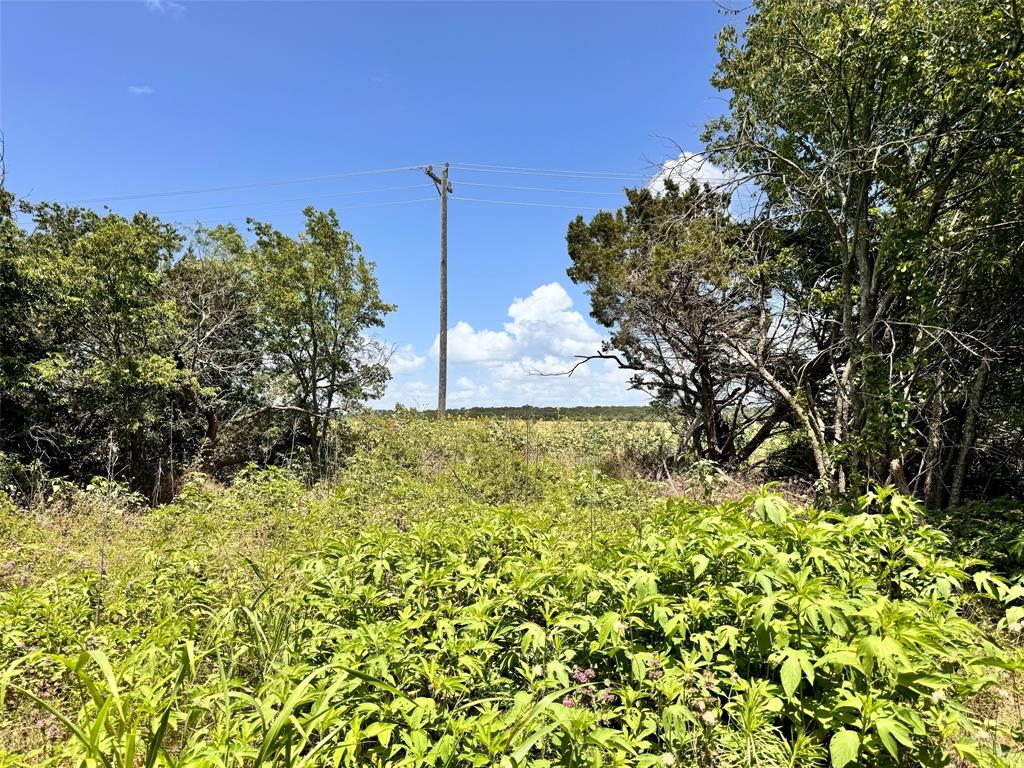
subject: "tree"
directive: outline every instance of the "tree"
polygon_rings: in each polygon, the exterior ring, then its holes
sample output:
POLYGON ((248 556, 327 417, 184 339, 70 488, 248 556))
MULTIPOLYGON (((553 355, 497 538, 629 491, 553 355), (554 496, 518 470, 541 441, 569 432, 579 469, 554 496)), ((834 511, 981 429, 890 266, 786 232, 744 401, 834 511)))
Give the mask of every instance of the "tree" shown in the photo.
POLYGON ((567 273, 573 281, 588 286, 593 317, 613 333, 598 357, 609 357, 634 373, 631 386, 651 393, 658 402, 685 415, 683 441, 698 455, 723 465, 744 461, 785 422, 790 406, 753 372, 724 340, 749 337, 758 315, 756 306, 765 300, 751 274, 749 234, 728 214, 729 196, 695 184, 682 191, 670 181, 663 196, 646 189, 627 190, 627 205, 616 213, 600 212, 588 224, 580 216, 568 226, 567 243, 572 264, 567 273))
POLYGON ((177 326, 174 354, 177 364, 190 372, 191 380, 181 407, 182 414, 197 412, 203 424, 193 431, 204 470, 211 473, 253 459, 253 434, 238 434, 254 429, 252 414, 265 412, 268 391, 267 348, 260 330, 259 307, 247 267, 247 246, 241 234, 231 225, 210 229, 198 228, 185 254, 167 271, 164 290, 167 297, 174 303, 177 326), (235 450, 223 451, 224 429, 231 430, 235 450), (251 445, 248 449, 237 450, 239 443, 251 445))
POLYGON ((12 364, 6 365, 5 400, 12 405, 4 416, 4 449, 43 460, 52 471, 83 477, 112 475, 133 478, 140 486, 159 481, 160 461, 173 437, 169 421, 173 400, 188 378, 169 354, 173 336, 173 307, 161 297, 160 281, 163 271, 182 242, 176 230, 142 213, 128 219, 114 214, 100 215, 90 211, 44 203, 36 205, 21 204, 21 210, 32 217, 34 227, 30 233, 12 233, 5 244, 4 260, 24 322, 12 364))
MULTIPOLYGON (((817 312, 800 315, 797 334, 822 341, 804 378, 788 384, 776 377, 757 347, 738 339, 732 345, 781 397, 795 403, 825 482, 841 490, 851 482, 890 481, 928 497, 933 504, 959 497, 992 367, 1007 357, 1020 335, 1021 156, 1024 149, 1024 104, 1021 19, 1015 3, 991 0, 758 0, 741 36, 727 28, 720 41, 721 62, 712 82, 730 95, 729 114, 708 126, 709 156, 763 192, 762 226, 792 233, 802 246, 789 252, 818 274, 811 293, 791 293, 783 282, 771 289, 791 306, 816 306, 817 312), (834 325, 834 338, 809 326, 823 319, 834 325), (812 393, 812 380, 826 367, 829 381, 812 393)), ((773 316, 778 301, 763 308, 773 316)))
POLYGON ((300 439, 308 444, 313 462, 326 460, 326 442, 332 420, 359 401, 380 396, 389 377, 385 350, 365 332, 383 325, 384 316, 395 309, 382 301, 372 263, 366 260, 350 232, 342 230, 334 210, 323 212, 305 208, 306 228, 298 238, 288 237, 267 224, 250 220, 256 239, 247 262, 259 308, 261 334, 266 347, 270 368, 277 376, 279 391, 269 409, 296 414, 300 439))
POLYGON ((47 203, 19 205, 32 222, 28 231, 17 224, 14 197, 0 189, 0 341, 4 342, 0 359, 0 469, 8 483, 32 466, 33 474, 54 474, 86 481, 98 475, 125 481, 157 502, 174 494, 177 478, 197 467, 214 474, 246 462, 270 462, 303 445, 314 462, 323 463, 332 424, 359 400, 381 394, 388 375, 384 350, 365 334, 393 308, 381 301, 372 263, 365 260, 350 233, 341 230, 335 214, 306 210, 307 226, 300 238, 292 239, 263 224, 253 223, 257 241, 251 245, 234 227, 198 228, 189 240, 173 226, 140 212, 129 218, 47 203))

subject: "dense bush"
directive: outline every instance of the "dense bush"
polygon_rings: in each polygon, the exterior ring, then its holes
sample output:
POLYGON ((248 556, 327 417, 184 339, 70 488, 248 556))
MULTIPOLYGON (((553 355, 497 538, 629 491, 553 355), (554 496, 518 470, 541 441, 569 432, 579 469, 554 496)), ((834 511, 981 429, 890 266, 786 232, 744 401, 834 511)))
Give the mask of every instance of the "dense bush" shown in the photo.
POLYGON ((586 466, 527 461, 479 422, 436 454, 423 453, 443 428, 422 423, 420 436, 408 424, 382 425, 336 485, 311 489, 282 471, 248 473, 229 489, 192 484, 177 502, 147 514, 115 514, 110 488, 95 487, 60 514, 80 518, 62 528, 43 513, 33 521, 9 508, 0 527, 0 697, 0 765, 207 766, 306 765, 695 765, 941 765, 952 759, 995 765, 1011 759, 1013 735, 977 706, 979 695, 995 697, 1014 656, 994 641, 988 619, 1020 592, 981 570, 971 574, 945 554, 946 537, 921 523, 914 505, 885 491, 841 512, 798 509, 768 492, 709 508, 681 500, 657 501, 644 486, 614 481, 586 466), (536 491, 477 495, 488 476, 499 489, 507 471, 498 456, 521 462, 519 481, 544 472, 536 491))
POLYGON ((49 203, 16 202, 0 183, 0 428, 0 487, 33 497, 47 475, 86 483, 94 474, 124 482, 157 503, 173 498, 183 474, 197 468, 223 478, 250 462, 281 465, 302 462, 315 471, 326 471, 346 444, 339 422, 364 400, 380 397, 389 375, 382 346, 367 336, 394 307, 382 302, 373 267, 333 212, 305 208, 303 234, 293 238, 250 219, 251 243, 232 225, 189 232, 140 212, 130 217, 49 203))
POLYGON ((988 502, 972 502, 957 508, 930 511, 928 517, 931 523, 941 529, 950 539, 955 550, 990 563, 998 572, 1008 577, 1024 575, 1024 503, 1011 499, 998 499, 988 502))

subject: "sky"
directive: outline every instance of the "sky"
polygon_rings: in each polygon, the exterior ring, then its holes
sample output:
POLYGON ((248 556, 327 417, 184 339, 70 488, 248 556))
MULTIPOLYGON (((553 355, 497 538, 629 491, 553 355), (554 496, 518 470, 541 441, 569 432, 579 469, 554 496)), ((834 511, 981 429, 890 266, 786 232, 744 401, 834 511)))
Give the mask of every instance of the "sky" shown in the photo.
POLYGON ((582 355, 597 351, 608 332, 590 319, 588 295, 567 278, 566 226, 575 217, 620 207, 623 187, 656 183, 666 172, 687 175, 693 164, 671 165, 700 148, 702 124, 725 109, 724 97, 710 86, 718 29, 733 21, 715 2, 189 2, 146 0, 64 2, 0 1, 0 124, 4 135, 8 188, 21 198, 101 206, 126 214, 142 209, 182 224, 244 223, 249 215, 296 236, 306 204, 334 208, 376 267, 383 298, 399 307, 376 335, 395 349, 388 393, 378 405, 434 406, 437 384, 439 202, 422 165, 452 163, 448 229, 449 321, 448 406, 635 404, 648 396, 628 389, 626 373, 607 362, 589 363, 570 377, 537 375, 565 371, 582 355))

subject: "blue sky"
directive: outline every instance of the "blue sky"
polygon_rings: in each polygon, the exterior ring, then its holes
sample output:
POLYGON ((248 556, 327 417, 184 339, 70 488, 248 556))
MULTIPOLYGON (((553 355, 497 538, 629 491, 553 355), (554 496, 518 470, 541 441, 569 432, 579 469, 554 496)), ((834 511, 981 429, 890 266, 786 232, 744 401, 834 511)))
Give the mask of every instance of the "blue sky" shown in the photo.
POLYGON ((5 2, 0 3, 0 123, 5 134, 8 188, 33 200, 84 201, 126 213, 142 208, 183 224, 237 222, 253 215, 295 235, 305 203, 334 208, 376 265, 385 299, 398 305, 380 336, 395 346, 394 379, 385 401, 430 407, 436 396, 438 202, 427 178, 415 169, 344 177, 348 173, 451 161, 454 196, 449 205, 450 405, 634 403, 647 399, 626 389, 622 373, 598 363, 572 379, 531 375, 537 370, 559 370, 603 338, 590 317, 586 294, 566 278, 565 226, 575 215, 619 207, 622 186, 644 184, 682 150, 698 150, 701 125, 725 106, 707 81, 716 61, 715 34, 728 20, 713 2, 418 3, 292 2, 5 2), (471 169, 467 165, 541 169, 543 174, 471 169), (590 176, 548 174, 561 169, 591 172, 590 176), (148 195, 231 186, 196 194, 148 195), (324 176, 333 178, 297 183, 273 183, 324 176))

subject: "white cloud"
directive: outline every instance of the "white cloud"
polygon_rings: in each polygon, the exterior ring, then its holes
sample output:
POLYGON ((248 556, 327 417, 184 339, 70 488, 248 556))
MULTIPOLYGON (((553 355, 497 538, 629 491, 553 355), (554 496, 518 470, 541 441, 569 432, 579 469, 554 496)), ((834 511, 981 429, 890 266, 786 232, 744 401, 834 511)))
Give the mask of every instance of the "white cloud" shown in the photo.
POLYGON ((665 180, 670 178, 684 190, 692 180, 709 184, 714 188, 722 186, 729 178, 725 171, 712 164, 704 157, 695 153, 682 152, 678 157, 663 163, 661 169, 646 186, 655 194, 665 192, 665 180))
POLYGON ((400 375, 410 373, 421 368, 425 362, 425 356, 420 355, 416 355, 414 350, 411 344, 406 344, 395 349, 388 362, 388 366, 393 375, 400 375))
POLYGON ((150 95, 155 93, 155 89, 147 84, 145 85, 132 85, 128 86, 129 93, 137 96, 150 95))
MULTIPOLYGON (((565 358, 596 352, 603 338, 579 312, 572 310, 573 301, 560 284, 555 282, 538 287, 527 297, 514 299, 507 312, 512 321, 504 323, 504 330, 478 330, 461 320, 448 332, 448 360, 453 363, 495 364, 518 360, 526 356, 535 357, 549 355, 565 358)), ((432 358, 437 358, 439 342, 436 336, 430 351, 432 358)))
MULTIPOLYGON (((448 360, 452 363, 468 362, 473 363, 488 363, 505 360, 514 359, 516 352, 516 343, 505 331, 475 330, 470 324, 460 321, 448 331, 448 360)), ((430 353, 435 360, 438 356, 439 338, 435 337, 430 353)))
MULTIPOLYGON (((461 320, 449 330, 449 383, 448 401, 452 407, 483 405, 601 405, 644 403, 648 396, 628 389, 629 372, 620 370, 613 361, 595 360, 579 367, 571 377, 564 375, 582 356, 598 352, 605 337, 574 307, 572 298, 558 282, 540 286, 524 298, 514 298, 508 309, 509 321, 504 323, 502 330, 478 329, 461 320)), ((436 401, 436 386, 418 378, 414 381, 391 382, 384 404, 399 402, 418 408, 433 408, 436 401)), ((437 360, 438 341, 435 337, 430 353, 432 359, 437 360)))
POLYGON ((537 288, 526 299, 516 299, 509 308, 508 312, 513 322, 505 324, 506 331, 514 337, 521 348, 533 354, 540 352, 560 357, 591 354, 599 348, 602 338, 580 313, 572 310, 573 302, 563 287, 557 281, 537 288))

